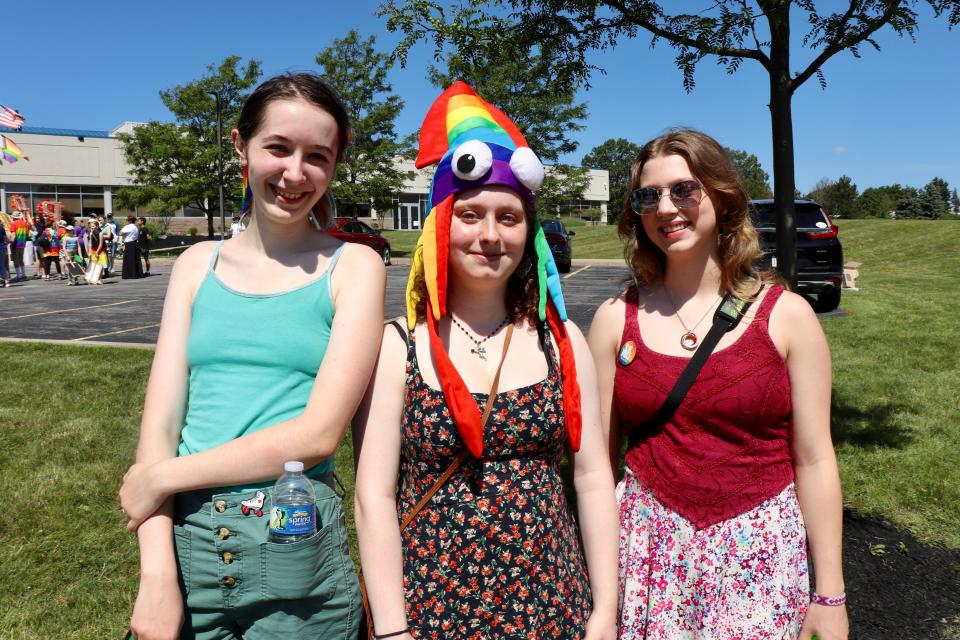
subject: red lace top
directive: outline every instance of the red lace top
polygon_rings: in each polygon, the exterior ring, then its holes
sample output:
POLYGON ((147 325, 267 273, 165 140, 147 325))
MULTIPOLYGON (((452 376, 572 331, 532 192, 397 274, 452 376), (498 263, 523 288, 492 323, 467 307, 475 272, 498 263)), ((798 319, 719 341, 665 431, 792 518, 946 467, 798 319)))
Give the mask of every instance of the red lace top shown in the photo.
MULTIPOLYGON (((773 286, 758 307, 752 323, 732 345, 713 351, 677 411, 663 428, 640 439, 626 454, 625 464, 664 504, 701 529, 743 513, 781 492, 794 478, 790 449, 791 413, 790 384, 786 364, 768 334, 768 321, 772 308, 784 289, 773 286)), ((614 398, 624 430, 637 428, 661 406, 689 359, 654 352, 644 344, 637 322, 638 299, 635 287, 627 292, 625 325, 621 345, 633 340, 637 355, 629 365, 616 364, 614 398)))

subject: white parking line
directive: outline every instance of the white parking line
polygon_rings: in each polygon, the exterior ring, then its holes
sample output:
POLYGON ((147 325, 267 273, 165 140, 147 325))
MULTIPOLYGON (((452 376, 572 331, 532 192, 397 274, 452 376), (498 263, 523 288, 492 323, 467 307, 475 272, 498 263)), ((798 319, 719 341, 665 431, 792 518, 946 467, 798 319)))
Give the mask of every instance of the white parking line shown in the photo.
POLYGON ((587 265, 577 270, 562 277, 565 279, 567 279, 576 275, 587 269, 588 269, 593 265, 587 265))
POLYGON ((41 316, 54 314, 65 313, 82 310, 115 306, 136 302, 136 300, 128 300, 119 302, 100 305, 96 305, 76 308, 63 309, 16 316, 6 317, 0 318, 0 321, 19 319, 41 316))
POLYGON ((159 323, 152 324, 105 333, 71 339, 73 342, 86 340, 125 333, 145 329, 159 327, 159 323))

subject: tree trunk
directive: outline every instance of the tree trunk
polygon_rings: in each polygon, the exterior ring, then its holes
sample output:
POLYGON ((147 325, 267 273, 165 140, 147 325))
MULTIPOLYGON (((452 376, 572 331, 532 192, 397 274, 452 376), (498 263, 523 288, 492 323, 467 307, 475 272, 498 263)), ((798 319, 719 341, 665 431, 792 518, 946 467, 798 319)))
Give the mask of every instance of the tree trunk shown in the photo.
POLYGON ((212 240, 215 239, 214 230, 214 221, 213 223, 214 215, 214 211, 207 211, 206 213, 208 225, 208 239, 212 240))
POLYGON ((776 212, 776 237, 778 269, 791 289, 795 289, 797 284, 796 227, 794 199, 795 189, 795 176, 792 113, 791 105, 793 89, 789 62, 790 42, 789 11, 790 3, 783 4, 767 13, 771 34, 770 57, 770 104, 772 131, 774 186, 774 204, 776 212))

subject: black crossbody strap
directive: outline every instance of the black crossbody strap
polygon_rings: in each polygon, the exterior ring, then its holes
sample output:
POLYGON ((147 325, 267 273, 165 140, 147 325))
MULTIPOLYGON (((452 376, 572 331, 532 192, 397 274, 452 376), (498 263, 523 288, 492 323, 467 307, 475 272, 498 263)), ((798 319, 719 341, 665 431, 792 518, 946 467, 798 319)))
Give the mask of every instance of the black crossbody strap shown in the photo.
POLYGON ((648 435, 662 427, 676 412, 705 363, 716 347, 723 335, 736 327, 750 306, 751 301, 745 301, 728 294, 722 301, 714 315, 713 323, 705 338, 680 375, 664 402, 653 416, 642 425, 629 430, 627 434, 629 445, 633 446, 638 439, 648 435))

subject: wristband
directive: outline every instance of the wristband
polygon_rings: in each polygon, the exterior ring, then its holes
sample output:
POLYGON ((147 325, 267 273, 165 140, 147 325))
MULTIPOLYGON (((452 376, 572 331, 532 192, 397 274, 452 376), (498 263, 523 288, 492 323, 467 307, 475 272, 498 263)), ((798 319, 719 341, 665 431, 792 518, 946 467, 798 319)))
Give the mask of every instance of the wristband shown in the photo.
POLYGON ((378 634, 374 633, 373 638, 377 640, 387 638, 398 636, 410 632, 410 628, 408 627, 399 631, 388 633, 382 634, 378 634))
POLYGON ((846 605, 845 604, 847 600, 845 592, 843 592, 836 596, 824 596, 814 592, 811 598, 811 603, 820 605, 833 607, 846 605))

